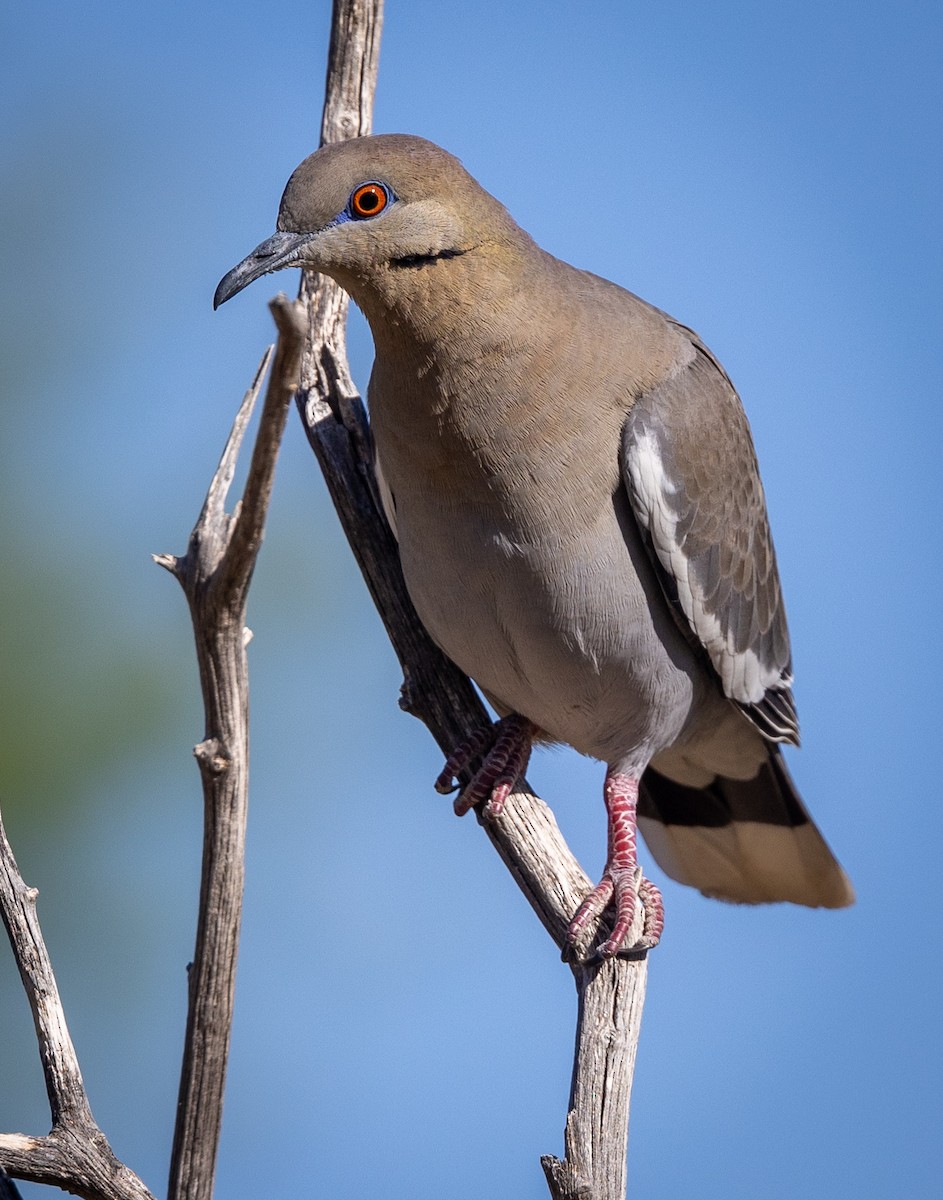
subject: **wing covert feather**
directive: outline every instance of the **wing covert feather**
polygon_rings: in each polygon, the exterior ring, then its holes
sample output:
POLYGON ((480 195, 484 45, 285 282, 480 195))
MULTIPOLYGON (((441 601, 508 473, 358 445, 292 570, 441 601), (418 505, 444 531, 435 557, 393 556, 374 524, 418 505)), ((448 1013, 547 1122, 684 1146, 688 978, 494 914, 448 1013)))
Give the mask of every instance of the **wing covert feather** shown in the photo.
POLYGON ((771 741, 798 742, 798 725, 790 688, 792 682, 789 637, 764 496, 749 427, 739 397, 720 366, 692 333, 694 357, 679 373, 637 399, 627 419, 622 438, 622 474, 636 518, 647 535, 667 595, 710 658, 724 691, 771 741))

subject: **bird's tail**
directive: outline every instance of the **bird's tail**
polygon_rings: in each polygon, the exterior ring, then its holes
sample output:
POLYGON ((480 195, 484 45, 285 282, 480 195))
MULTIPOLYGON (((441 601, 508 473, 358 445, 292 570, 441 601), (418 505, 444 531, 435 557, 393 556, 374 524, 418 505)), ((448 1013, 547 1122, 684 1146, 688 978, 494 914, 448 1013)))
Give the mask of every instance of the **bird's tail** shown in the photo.
POLYGON ((648 767, 641 782, 637 823, 655 859, 669 876, 714 898, 739 903, 789 902, 815 907, 838 908, 853 904, 855 896, 851 883, 809 815, 786 768, 778 748, 771 746, 769 756, 753 779, 741 780, 718 776, 706 787, 685 786, 648 767))

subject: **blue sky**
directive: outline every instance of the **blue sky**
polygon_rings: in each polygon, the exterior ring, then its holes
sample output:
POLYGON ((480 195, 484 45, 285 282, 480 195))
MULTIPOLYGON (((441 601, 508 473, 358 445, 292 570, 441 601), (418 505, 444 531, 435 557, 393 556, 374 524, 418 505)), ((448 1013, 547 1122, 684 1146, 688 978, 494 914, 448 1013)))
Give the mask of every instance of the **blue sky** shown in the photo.
MULTIPOLYGON (((375 130, 421 133, 451 149, 549 251, 625 285, 698 329, 735 379, 754 427, 792 626, 804 747, 789 760, 809 805, 858 887, 858 905, 846 913, 727 908, 666 882, 667 934, 652 960, 630 1135, 630 1195, 736 1199, 936 1197, 939 1120, 940 589, 941 325, 941 19, 934 3, 515 5, 390 2, 386 13, 375 130)), ((148 554, 183 549, 232 416, 272 330, 265 299, 294 276, 257 284, 214 316, 210 303, 217 279, 272 230, 283 183, 318 136, 330 5, 35 3, 3 18, 3 326, 2 483, 5 586, 43 599, 5 610, 0 653, 49 683, 52 709, 20 690, 6 701, 40 741, 27 786, 0 762, 4 815, 45 924, 95 1113, 119 1153, 162 1195, 169 1147, 198 873, 199 789, 189 752, 202 730, 184 600, 148 554), (69 761, 93 762, 71 781, 69 761)), ((561 1150, 575 1011, 569 975, 482 835, 431 790, 440 759, 425 731, 397 709, 398 671, 342 539, 297 422, 290 425, 251 605, 253 783, 246 918, 218 1195, 316 1194, 344 1197, 544 1197, 538 1155, 561 1150)), ((538 755, 530 773, 591 875, 603 866, 605 835, 600 766, 561 750, 538 755)), ((45 1130, 47 1116, 28 1018, 8 957, 0 954, 0 1129, 45 1130)), ((350 356, 362 388, 369 374, 370 335, 353 319, 350 356)))

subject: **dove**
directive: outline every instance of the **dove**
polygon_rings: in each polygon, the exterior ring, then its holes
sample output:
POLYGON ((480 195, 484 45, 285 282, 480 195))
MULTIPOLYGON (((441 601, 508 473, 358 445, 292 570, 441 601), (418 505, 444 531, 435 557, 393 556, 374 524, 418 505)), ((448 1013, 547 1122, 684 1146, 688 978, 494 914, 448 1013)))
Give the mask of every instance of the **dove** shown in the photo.
POLYGON ((562 743, 605 764, 608 852, 604 874, 579 907, 566 936, 574 952, 596 936, 601 958, 654 947, 665 924, 662 894, 638 867, 638 831, 667 876, 726 902, 842 907, 854 901, 852 886, 811 818, 785 766, 779 745, 799 742, 789 634, 764 495, 747 418, 735 388, 717 359, 693 330, 614 283, 563 262, 541 248, 450 153, 419 137, 390 133, 323 146, 294 170, 281 199, 276 231, 222 279, 214 307, 262 275, 293 266, 328 275, 350 294, 369 322, 376 350, 368 394, 380 494, 398 543, 406 585, 421 621, 440 648, 479 685, 500 719, 451 754, 435 786, 449 792, 467 767, 481 764, 454 804, 459 814, 479 805, 496 822, 536 743, 562 743), (638 904, 644 915, 634 947, 627 944, 638 904), (595 932, 609 913, 608 934, 595 932))

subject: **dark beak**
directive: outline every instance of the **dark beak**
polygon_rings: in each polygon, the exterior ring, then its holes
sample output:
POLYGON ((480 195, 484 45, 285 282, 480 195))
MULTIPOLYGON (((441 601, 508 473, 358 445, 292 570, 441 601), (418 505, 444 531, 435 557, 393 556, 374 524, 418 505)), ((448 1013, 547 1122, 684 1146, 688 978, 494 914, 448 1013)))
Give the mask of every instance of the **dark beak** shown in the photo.
POLYGON ((247 257, 223 277, 216 290, 214 298, 214 310, 259 277, 279 269, 295 265, 303 247, 314 235, 310 233, 277 232, 261 244, 247 257))

